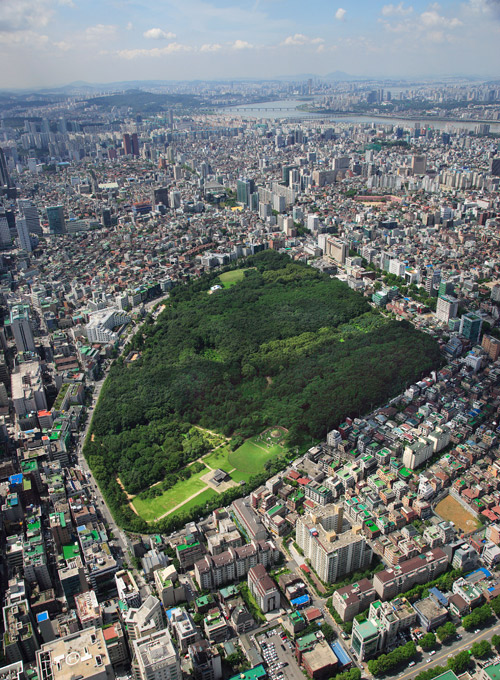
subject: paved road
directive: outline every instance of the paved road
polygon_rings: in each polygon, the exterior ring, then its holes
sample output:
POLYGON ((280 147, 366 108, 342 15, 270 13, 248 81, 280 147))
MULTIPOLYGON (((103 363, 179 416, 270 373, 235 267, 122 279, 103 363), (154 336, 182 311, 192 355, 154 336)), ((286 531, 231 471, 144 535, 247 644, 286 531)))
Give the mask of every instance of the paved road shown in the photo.
POLYGON ((85 441, 89 431, 93 414, 93 409, 98 400, 103 385, 106 377, 106 375, 94 384, 94 388, 92 406, 88 410, 88 419, 84 429, 80 434, 80 440, 77 445, 76 452, 78 464, 90 480, 93 489, 97 498, 97 508, 102 515, 113 534, 114 538, 120 547, 125 558, 129 550, 128 538, 115 522, 103 498, 102 494, 84 457, 82 451, 85 441))
POLYGON ((427 670, 435 666, 446 666, 448 658, 455 655, 464 650, 468 651, 473 643, 481 641, 485 639, 489 641, 493 635, 500 633, 500 623, 497 619, 496 622, 492 627, 483 629, 477 635, 473 632, 466 632, 461 629, 460 633, 463 638, 450 644, 442 645, 435 655, 431 656, 427 653, 423 653, 423 661, 419 663, 407 671, 405 670, 397 675, 398 680, 406 680, 414 677, 424 670, 427 670), (427 663, 426 658, 432 659, 427 663))

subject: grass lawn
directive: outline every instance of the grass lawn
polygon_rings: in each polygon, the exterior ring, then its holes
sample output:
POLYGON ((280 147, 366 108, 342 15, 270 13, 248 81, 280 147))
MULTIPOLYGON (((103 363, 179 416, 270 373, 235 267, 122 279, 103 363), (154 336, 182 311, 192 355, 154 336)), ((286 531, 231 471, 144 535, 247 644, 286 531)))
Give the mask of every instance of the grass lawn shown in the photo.
POLYGON ((219 276, 219 280, 220 280, 224 288, 228 288, 240 281, 243 280, 244 276, 245 269, 236 269, 238 270, 229 271, 224 273, 219 276))
POLYGON ((132 501, 134 506, 141 517, 148 521, 153 521, 191 496, 206 487, 206 483, 201 480, 201 477, 209 471, 206 469, 194 475, 190 479, 179 482, 160 496, 150 499, 143 500, 137 497, 132 501))
POLYGON ((224 446, 209 454, 203 458, 203 462, 205 463, 214 470, 220 468, 226 472, 230 472, 235 466, 230 463, 229 458, 230 452, 228 447, 224 446))
POLYGON ((255 437, 244 442, 244 444, 235 451, 230 453, 228 458, 231 466, 237 470, 230 475, 235 481, 239 481, 243 480, 248 481, 252 475, 258 474, 263 471, 265 463, 284 452, 284 448, 278 444, 273 444, 268 448, 265 443, 257 441, 255 437))
POLYGON ((208 489, 203 492, 193 499, 184 504, 179 510, 179 512, 189 511, 196 507, 205 506, 206 503, 211 500, 218 495, 213 489, 208 489))

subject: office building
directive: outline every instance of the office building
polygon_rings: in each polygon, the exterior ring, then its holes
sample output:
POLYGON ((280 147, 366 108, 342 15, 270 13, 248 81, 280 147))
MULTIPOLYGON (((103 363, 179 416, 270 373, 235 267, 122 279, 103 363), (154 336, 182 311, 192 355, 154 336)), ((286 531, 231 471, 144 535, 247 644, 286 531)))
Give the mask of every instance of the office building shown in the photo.
POLYGON ((255 183, 253 179, 242 178, 242 179, 237 180, 237 202, 245 205, 250 207, 250 196, 255 193, 255 183))
POLYGON ((134 680, 182 680, 182 674, 179 656, 168 630, 162 630, 132 642, 132 648, 133 659, 132 668, 132 672, 134 680))
POLYGON ((41 225, 38 210, 29 199, 18 199, 17 203, 19 211, 26 220, 27 228, 29 233, 41 236, 43 232, 41 225))
POLYGON ((0 248, 10 248, 12 244, 12 239, 6 214, 4 210, 0 206, 0 248))
POLYGON ((222 677, 222 672, 221 657, 216 647, 211 646, 207 640, 200 640, 189 647, 188 652, 192 664, 194 676, 197 680, 220 680, 222 677))
POLYGON ((426 154, 421 154, 419 155, 414 155, 412 158, 412 171, 413 175, 421 175, 425 174, 426 170, 426 154))
POLYGON ((8 663, 19 661, 31 662, 35 660, 35 655, 39 647, 34 620, 29 605, 25 599, 14 604, 8 605, 3 608, 3 627, 4 631, 3 640, 3 653, 8 663))
POLYGON ((299 546, 304 551, 304 557, 310 561, 312 567, 318 575, 320 579, 326 582, 334 582, 344 575, 357 570, 364 570, 370 565, 373 553, 371 548, 360 533, 362 527, 342 533, 338 533, 333 529, 332 520, 336 525, 338 521, 338 515, 326 508, 318 508, 317 512, 308 514, 299 518, 296 527, 296 539, 299 546))
POLYGON ((50 234, 62 234, 66 233, 66 224, 64 214, 64 210, 63 206, 54 206, 52 207, 47 207, 46 209, 47 217, 49 225, 49 230, 50 234))
POLYGON ((25 217, 18 217, 16 220, 16 228, 18 236, 20 248, 28 252, 29 253, 33 251, 31 240, 28 229, 27 221, 25 217))
POLYGON ((346 260, 348 249, 346 243, 340 239, 334 238, 328 238, 326 241, 325 255, 333 260, 336 264, 344 264, 346 260))
POLYGON ((126 313, 116 308, 107 308, 94 312, 90 317, 86 329, 87 337, 90 343, 112 344, 118 340, 119 335, 111 329, 129 322, 130 318, 126 313))
POLYGON ((115 676, 106 646, 102 629, 93 627, 77 632, 42 645, 36 656, 38 676, 39 680, 86 680, 114 680, 115 676))
POLYGON ((129 663, 129 655, 126 641, 122 626, 119 622, 116 622, 111 625, 103 628, 103 634, 110 661, 113 667, 120 667, 129 663))
POLYGON ((29 305, 24 305, 20 304, 12 307, 10 314, 10 322, 11 328, 15 341, 17 350, 19 353, 26 352, 35 352, 36 348, 30 319, 30 309, 29 305))
POLYGON ((460 328, 459 333, 473 344, 478 343, 480 336, 483 322, 481 317, 471 311, 461 317, 460 328))
POLYGON ((495 157, 490 160, 490 173, 495 176, 500 176, 500 157, 495 157))
POLYGON ((487 352, 489 356, 492 361, 496 361, 500 355, 500 340, 491 336, 483 335, 482 344, 483 349, 487 352))
POLYGON ((359 620, 354 618, 351 642, 351 647, 360 661, 375 657, 388 647, 395 643, 398 636, 402 631, 406 630, 416 623, 417 613, 410 603, 405 598, 398 598, 389 603, 378 600, 372 603, 367 616, 359 620))
POLYGON ((13 186, 10 178, 7 166, 5 155, 3 150, 0 146, 0 187, 4 187, 9 188, 13 186))
POLYGON ((199 632, 191 616, 187 610, 178 607, 169 611, 169 625, 177 642, 177 645, 181 652, 185 653, 189 646, 197 642, 200 637, 199 632))
POLYGON ((124 621, 128 634, 130 640, 136 640, 145 636, 164 629, 165 625, 162 610, 162 606, 160 600, 156 597, 150 594, 146 599, 142 605, 138 609, 131 608, 127 610, 124 616, 124 621))

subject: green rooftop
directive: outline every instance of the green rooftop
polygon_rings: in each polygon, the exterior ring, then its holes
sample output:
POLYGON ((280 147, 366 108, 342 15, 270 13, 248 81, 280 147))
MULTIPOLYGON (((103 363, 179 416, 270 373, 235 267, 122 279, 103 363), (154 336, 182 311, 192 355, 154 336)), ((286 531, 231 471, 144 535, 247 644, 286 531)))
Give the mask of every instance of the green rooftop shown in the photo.
POLYGON ((71 545, 62 546, 63 556, 65 560, 70 560, 80 555, 80 551, 78 545, 71 544, 71 545))
POLYGON ((184 544, 177 546, 177 550, 181 552, 187 549, 192 548, 196 546, 200 545, 199 542, 193 542, 195 543, 188 544, 184 544))
POLYGON ((231 677, 230 680, 260 680, 268 677, 267 672, 262 664, 231 677))

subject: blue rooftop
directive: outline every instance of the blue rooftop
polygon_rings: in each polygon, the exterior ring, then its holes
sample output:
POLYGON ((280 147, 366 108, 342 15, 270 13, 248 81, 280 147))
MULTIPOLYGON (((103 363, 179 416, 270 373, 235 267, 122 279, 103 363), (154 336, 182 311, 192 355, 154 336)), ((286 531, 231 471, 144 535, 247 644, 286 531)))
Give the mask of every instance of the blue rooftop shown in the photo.
POLYGON ((49 616, 47 611, 43 612, 42 612, 37 615, 37 622, 40 622, 45 621, 49 619, 49 616))
POLYGON ((23 476, 22 472, 17 474, 12 475, 9 477, 9 481, 11 485, 22 485, 23 481, 23 476))
POLYGON ((338 640, 331 643, 331 648, 334 653, 337 657, 341 666, 343 666, 353 663, 350 657, 341 644, 338 640))

